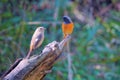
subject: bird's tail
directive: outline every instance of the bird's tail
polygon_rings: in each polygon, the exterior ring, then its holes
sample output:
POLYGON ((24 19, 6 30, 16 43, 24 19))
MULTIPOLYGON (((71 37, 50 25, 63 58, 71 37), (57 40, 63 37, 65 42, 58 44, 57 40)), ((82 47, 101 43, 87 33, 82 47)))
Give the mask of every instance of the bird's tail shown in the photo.
POLYGON ((32 50, 29 50, 28 55, 27 53, 26 59, 28 59, 30 57, 32 50))
POLYGON ((67 34, 63 34, 63 38, 64 40, 67 36, 67 34))

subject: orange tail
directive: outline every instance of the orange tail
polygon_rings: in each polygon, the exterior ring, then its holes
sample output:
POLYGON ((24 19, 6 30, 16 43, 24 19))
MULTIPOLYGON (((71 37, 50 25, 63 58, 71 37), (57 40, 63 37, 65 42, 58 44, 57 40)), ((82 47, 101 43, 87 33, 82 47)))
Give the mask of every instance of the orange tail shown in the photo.
MULTIPOLYGON (((67 36, 67 34, 63 34, 63 38, 64 40, 67 36)), ((67 41, 64 45, 65 47, 67 45, 67 41)))
POLYGON ((64 34, 63 37, 63 39, 66 38, 67 34, 64 34))

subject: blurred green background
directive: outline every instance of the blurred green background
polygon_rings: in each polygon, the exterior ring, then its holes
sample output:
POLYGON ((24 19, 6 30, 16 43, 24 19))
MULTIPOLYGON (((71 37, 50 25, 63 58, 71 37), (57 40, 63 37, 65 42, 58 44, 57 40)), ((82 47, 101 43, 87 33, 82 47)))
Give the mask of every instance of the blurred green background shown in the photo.
MULTIPOLYGON (((45 32, 45 39, 43 45, 38 49, 35 52, 41 51, 44 47, 46 45, 51 42, 55 40, 57 41, 61 41, 62 39, 62 35, 61 24, 63 20, 62 19, 63 16, 66 15, 70 16, 73 21, 75 26, 74 31, 72 35, 72 39, 70 43, 70 50, 72 62, 71 61, 72 66, 71 71, 72 69, 73 76, 72 80, 120 80, 120 1, 118 0, 0 0, 0 76, 5 72, 16 59, 21 57, 25 57, 29 49, 29 46, 32 35, 35 29, 39 26, 43 26, 48 29, 45 32)), ((64 51, 62 59, 60 60, 53 66, 52 73, 47 74, 47 75, 44 80, 68 80, 68 64, 66 54, 64 51)))

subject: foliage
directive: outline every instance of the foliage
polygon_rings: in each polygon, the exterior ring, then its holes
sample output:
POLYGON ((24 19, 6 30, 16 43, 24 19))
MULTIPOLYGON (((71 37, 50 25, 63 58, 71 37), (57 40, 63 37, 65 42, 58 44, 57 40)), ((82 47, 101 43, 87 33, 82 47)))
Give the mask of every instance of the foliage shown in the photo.
MULTIPOLYGON (((88 0, 82 0, 71 3, 70 2, 69 0, 35 0, 37 1, 29 0, 1 0, 0 3, 0 67, 0 74, 1 76, 17 58, 21 57, 25 57, 29 49, 29 45, 31 37, 35 29, 39 26, 43 26, 47 28, 45 35, 46 37, 44 42, 41 48, 37 49, 35 52, 39 51, 43 49, 45 45, 54 40, 61 41, 62 39, 62 32, 61 28, 62 16, 66 14, 67 14, 73 19, 75 26, 74 31, 72 35, 71 45, 70 48, 72 56, 72 62, 73 80, 116 80, 120 79, 120 54, 119 56, 120 48, 120 19, 117 17, 120 17, 120 11, 116 10, 116 8, 112 8, 109 12, 109 16, 97 16, 94 20, 92 25, 88 23, 81 23, 74 15, 74 8, 75 10, 76 6, 81 8, 79 10, 80 12, 82 6, 82 11, 86 10, 87 3, 83 2, 88 0), (31 25, 27 23, 32 21, 39 21, 44 23, 39 24, 31 25)), ((53 71, 45 77, 45 79, 54 80, 66 80, 68 72, 67 67, 66 53, 64 51, 63 55, 64 59, 58 61, 53 68, 53 71)), ((115 4, 118 0, 109 0, 113 2, 110 2, 115 4)), ((107 2, 105 2, 105 3, 102 7, 107 6, 107 2)), ((100 7, 102 6, 100 4, 99 7, 100 7)), ((97 0, 98 2, 101 0, 97 0)))

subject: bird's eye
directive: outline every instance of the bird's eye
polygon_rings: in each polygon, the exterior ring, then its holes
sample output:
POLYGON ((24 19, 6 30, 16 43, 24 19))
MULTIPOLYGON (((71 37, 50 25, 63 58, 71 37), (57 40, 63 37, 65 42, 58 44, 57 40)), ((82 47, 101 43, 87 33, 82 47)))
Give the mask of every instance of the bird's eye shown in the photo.
POLYGON ((39 29, 42 30, 42 28, 39 29))

